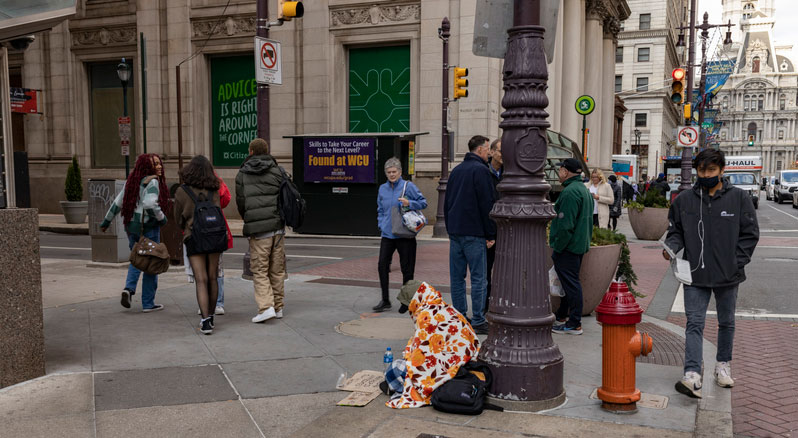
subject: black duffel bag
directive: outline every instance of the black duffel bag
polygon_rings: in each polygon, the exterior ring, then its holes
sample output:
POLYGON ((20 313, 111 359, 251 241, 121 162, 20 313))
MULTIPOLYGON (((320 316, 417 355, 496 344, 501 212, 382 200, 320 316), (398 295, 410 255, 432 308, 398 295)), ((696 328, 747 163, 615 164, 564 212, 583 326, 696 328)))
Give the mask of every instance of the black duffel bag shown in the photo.
POLYGON ((492 373, 487 365, 476 361, 472 361, 461 365, 456 376, 433 391, 431 398, 431 404, 437 410, 448 413, 468 415, 480 415, 485 409, 503 411, 503 408, 489 404, 486 400, 488 389, 492 383, 492 373))

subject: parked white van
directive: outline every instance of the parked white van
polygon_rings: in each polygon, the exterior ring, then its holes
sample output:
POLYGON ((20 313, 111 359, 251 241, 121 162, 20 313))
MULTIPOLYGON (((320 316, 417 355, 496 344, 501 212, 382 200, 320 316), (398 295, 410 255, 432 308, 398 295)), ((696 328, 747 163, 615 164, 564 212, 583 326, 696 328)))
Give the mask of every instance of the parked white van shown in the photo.
POLYGON ((775 202, 780 203, 785 200, 793 201, 793 194, 798 188, 798 170, 783 170, 776 173, 776 181, 774 181, 774 198, 775 202))

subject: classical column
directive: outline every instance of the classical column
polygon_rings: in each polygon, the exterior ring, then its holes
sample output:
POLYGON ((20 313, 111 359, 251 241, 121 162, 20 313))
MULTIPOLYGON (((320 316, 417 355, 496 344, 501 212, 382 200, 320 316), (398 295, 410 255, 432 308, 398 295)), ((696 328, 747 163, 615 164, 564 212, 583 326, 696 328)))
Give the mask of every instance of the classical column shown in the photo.
POLYGON ((553 408, 565 402, 563 382, 564 358, 552 338, 551 327, 555 317, 550 311, 549 287, 546 272, 546 225, 555 216, 553 205, 545 198, 550 189, 544 177, 548 141, 546 131, 548 127, 546 108, 549 102, 545 93, 548 75, 543 46, 544 28, 539 25, 539 1, 515 0, 513 26, 510 30, 503 74, 504 90, 501 128, 505 174, 498 187, 501 197, 495 204, 491 213, 498 226, 497 249, 492 299, 487 317, 490 325, 488 337, 480 349, 479 358, 492 368, 494 381, 489 391, 493 402, 511 410, 536 411, 553 408))
MULTIPOLYGON (((600 151, 602 135, 602 114, 605 107, 602 103, 603 93, 603 82, 602 77, 604 73, 603 63, 604 59, 603 52, 603 27, 600 12, 596 9, 597 1, 591 0, 588 4, 585 43, 585 63, 584 67, 585 71, 583 93, 593 97, 597 103, 595 111, 587 117, 587 126, 589 130, 589 138, 587 150, 588 164, 591 168, 600 166, 600 151)), ((573 111, 573 105, 569 109, 573 111)))
POLYGON ((584 66, 584 62, 581 56, 584 38, 585 12, 585 0, 564 0, 563 21, 563 48, 564 54, 561 85, 562 89, 562 103, 560 107, 560 121, 561 133, 575 141, 579 142, 581 130, 581 121, 575 110, 575 103, 578 97, 582 94, 583 90, 581 79, 584 66))
POLYGON ((603 91, 598 104, 602 108, 601 117, 601 138, 599 148, 599 165, 602 169, 611 170, 612 166, 612 156, 615 110, 614 106, 615 102, 614 96, 615 96, 614 82, 615 72, 615 49, 617 45, 615 38, 619 29, 619 25, 617 20, 610 18, 604 21, 603 30, 603 70, 602 77, 603 81, 602 88, 603 91))

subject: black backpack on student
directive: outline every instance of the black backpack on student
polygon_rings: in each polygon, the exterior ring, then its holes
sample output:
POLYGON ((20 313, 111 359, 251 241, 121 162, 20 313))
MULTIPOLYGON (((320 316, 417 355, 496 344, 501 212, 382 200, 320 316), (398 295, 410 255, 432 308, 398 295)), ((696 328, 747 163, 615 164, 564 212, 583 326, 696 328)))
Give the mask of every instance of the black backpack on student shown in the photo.
POLYGON ((213 203, 213 198, 215 191, 208 191, 207 196, 203 195, 200 201, 196 195, 188 185, 180 185, 186 193, 190 196, 194 203, 193 222, 191 230, 191 241, 196 252, 204 254, 213 253, 220 253, 226 251, 228 242, 227 237, 227 226, 221 208, 213 203))
POLYGON ((285 171, 282 167, 279 167, 282 176, 282 180, 280 184, 278 202, 278 208, 281 218, 285 225, 290 226, 293 230, 301 227, 304 221, 306 210, 306 202, 301 196, 296 186, 289 175, 285 171))
POLYGON ((437 410, 448 413, 470 415, 480 415, 485 409, 503 411, 503 408, 487 403, 486 399, 488 389, 492 382, 492 373, 487 365, 476 361, 472 361, 464 364, 460 367, 456 376, 433 391, 431 398, 431 404, 437 410))

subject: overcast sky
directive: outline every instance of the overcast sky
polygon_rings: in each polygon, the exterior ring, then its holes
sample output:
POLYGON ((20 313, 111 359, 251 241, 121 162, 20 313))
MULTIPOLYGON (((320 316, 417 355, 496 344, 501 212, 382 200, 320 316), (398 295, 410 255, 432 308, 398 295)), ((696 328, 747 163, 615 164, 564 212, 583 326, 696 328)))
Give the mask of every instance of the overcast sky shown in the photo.
MULTIPOLYGON (((791 43, 798 46, 798 18, 798 1, 794 0, 775 0, 776 16, 777 19, 774 28, 774 35, 777 43, 791 43)), ((704 12, 708 12, 710 23, 715 24, 720 23, 722 19, 722 5, 721 0, 698 0, 697 20, 700 24, 704 12)), ((793 56, 798 52, 798 47, 793 47, 793 56)))

